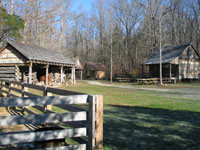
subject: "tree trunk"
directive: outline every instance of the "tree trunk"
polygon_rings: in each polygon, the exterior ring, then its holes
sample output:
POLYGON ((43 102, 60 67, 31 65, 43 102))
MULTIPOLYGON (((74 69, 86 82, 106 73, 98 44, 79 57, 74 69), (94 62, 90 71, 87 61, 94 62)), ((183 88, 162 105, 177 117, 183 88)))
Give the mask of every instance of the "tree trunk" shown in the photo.
POLYGON ((14 12, 13 11, 14 1, 12 0, 10 0, 10 13, 12 16, 14 12))
POLYGON ((113 58, 112 57, 113 49, 112 45, 113 41, 112 37, 112 33, 111 31, 111 36, 110 45, 111 43, 110 50, 111 53, 110 58, 110 80, 111 84, 113 82, 112 75, 113 77, 112 71, 113 65, 112 67, 113 63, 113 58))
POLYGON ((160 34, 160 85, 163 85, 162 78, 162 22, 160 18, 159 22, 160 34))

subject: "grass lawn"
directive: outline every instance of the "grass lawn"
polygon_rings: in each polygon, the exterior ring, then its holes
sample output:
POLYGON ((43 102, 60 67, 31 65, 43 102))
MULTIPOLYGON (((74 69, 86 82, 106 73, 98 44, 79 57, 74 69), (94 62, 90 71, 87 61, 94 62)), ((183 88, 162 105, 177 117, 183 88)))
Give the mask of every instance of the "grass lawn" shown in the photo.
MULTIPOLYGON (((79 82, 75 85, 71 85, 66 87, 61 87, 64 89, 86 93, 93 94, 99 94, 104 96, 104 149, 109 150, 113 149, 120 150, 124 149, 143 150, 192 150, 200 149, 200 97, 194 98, 184 97, 183 93, 176 92, 176 93, 153 91, 134 89, 129 89, 110 87, 105 87, 94 85, 90 85, 85 82, 79 82), (182 95, 180 97, 176 95, 182 95)), ((200 89, 200 83, 181 83, 174 85, 170 85, 162 87, 154 86, 140 86, 132 84, 114 84, 117 85, 124 85, 142 87, 158 88, 167 89, 165 88, 174 89, 186 90, 197 89, 193 94, 200 89)), ((108 84, 108 82, 103 81, 103 83, 108 84)))

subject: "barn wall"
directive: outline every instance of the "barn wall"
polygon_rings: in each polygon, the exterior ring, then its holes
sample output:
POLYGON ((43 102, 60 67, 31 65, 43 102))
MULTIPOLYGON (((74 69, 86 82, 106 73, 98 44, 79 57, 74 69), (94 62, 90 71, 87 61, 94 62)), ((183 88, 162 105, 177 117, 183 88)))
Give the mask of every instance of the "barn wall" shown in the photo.
POLYGON ((24 57, 16 51, 11 46, 7 46, 7 47, 3 49, 0 53, 0 63, 7 64, 16 64, 25 63, 26 61, 24 57))
POLYGON ((179 69, 179 79, 198 79, 198 75, 200 74, 200 61, 196 60, 180 60, 179 69))

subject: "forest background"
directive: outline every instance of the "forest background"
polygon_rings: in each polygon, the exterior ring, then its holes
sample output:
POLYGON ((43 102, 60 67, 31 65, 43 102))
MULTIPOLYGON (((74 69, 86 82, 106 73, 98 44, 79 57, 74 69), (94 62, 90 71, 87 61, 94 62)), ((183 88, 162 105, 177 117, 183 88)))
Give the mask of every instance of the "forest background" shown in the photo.
POLYGON ((199 51, 200 47, 200 0, 94 0, 90 2, 91 7, 85 10, 81 5, 74 8, 77 4, 76 0, 0 0, 0 38, 1 42, 9 39, 18 40, 25 43, 39 46, 56 51, 58 51, 69 57, 78 57, 83 64, 86 62, 100 62, 106 64, 107 74, 108 79, 112 68, 113 76, 119 75, 124 76, 137 76, 141 75, 141 63, 162 45, 162 47, 190 43, 199 51))

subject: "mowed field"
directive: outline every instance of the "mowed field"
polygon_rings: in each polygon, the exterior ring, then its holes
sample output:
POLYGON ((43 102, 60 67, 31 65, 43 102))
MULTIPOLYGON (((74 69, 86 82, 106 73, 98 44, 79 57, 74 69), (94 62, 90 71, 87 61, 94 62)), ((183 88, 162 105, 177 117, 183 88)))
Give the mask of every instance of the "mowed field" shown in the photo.
POLYGON ((99 94, 104 96, 104 149, 107 150, 159 150, 196 150, 200 149, 200 83, 187 83, 171 84, 162 87, 154 85, 149 85, 145 86, 132 84, 133 83, 121 84, 112 84, 117 87, 111 87, 108 82, 101 81, 102 85, 92 85, 85 81, 76 83, 76 85, 64 86, 61 88, 65 89, 87 93, 92 94, 99 94))

